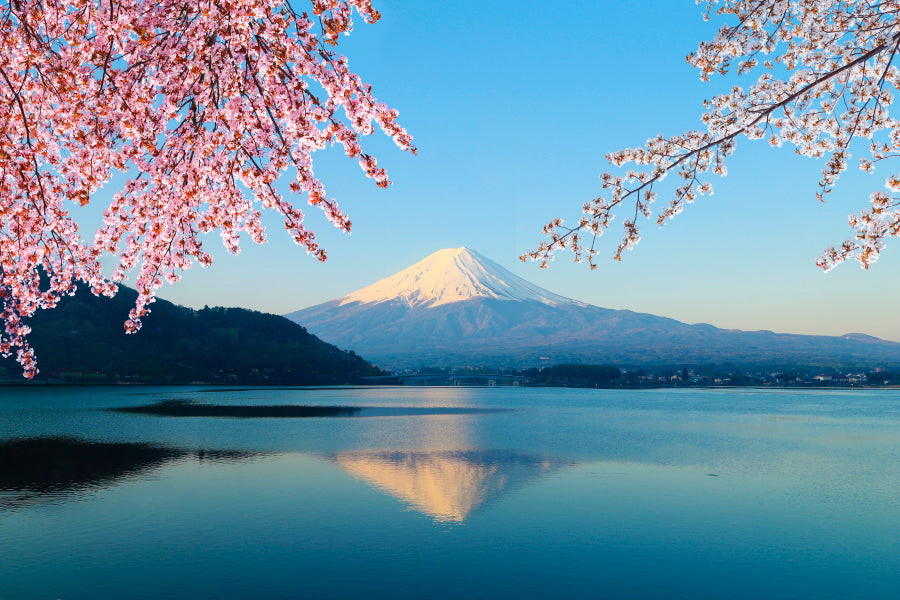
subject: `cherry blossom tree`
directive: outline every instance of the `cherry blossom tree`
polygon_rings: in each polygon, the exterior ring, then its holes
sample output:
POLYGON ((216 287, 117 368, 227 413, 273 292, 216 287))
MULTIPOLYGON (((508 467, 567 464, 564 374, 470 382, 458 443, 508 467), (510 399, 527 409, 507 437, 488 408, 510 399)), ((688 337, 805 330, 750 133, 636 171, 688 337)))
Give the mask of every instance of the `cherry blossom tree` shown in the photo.
MULTIPOLYGON (((852 143, 868 152, 857 164, 862 171, 873 172, 875 164, 900 155, 900 123, 888 114, 900 84, 900 72, 895 64, 900 42, 900 0, 695 0, 704 6, 707 20, 714 15, 728 19, 713 40, 701 42, 697 50, 686 58, 705 82, 715 75, 735 74, 739 78, 755 77, 755 83, 745 88, 738 85, 706 101, 702 119, 705 129, 671 137, 655 136, 642 147, 625 149, 606 155, 610 163, 618 168, 630 162, 642 168, 600 175, 605 194, 584 204, 581 220, 570 226, 557 217, 543 228, 549 238, 521 258, 539 261, 544 268, 556 250, 568 249, 594 269, 598 238, 608 228, 616 209, 628 211, 623 223, 625 234, 613 257, 618 260, 640 240, 638 217, 653 218, 652 204, 665 177, 674 172, 677 181, 666 207, 655 216, 659 226, 676 215, 700 195, 713 193, 709 175, 726 176, 726 159, 734 152, 738 138, 765 140, 774 147, 793 146, 799 155, 826 159, 816 195, 821 201, 847 167, 852 143)), ((867 269, 878 257, 887 237, 900 235, 900 213, 896 194, 900 189, 900 173, 887 176, 884 189, 870 194, 871 207, 849 218, 854 237, 825 251, 816 263, 827 270, 852 257, 867 269)))
POLYGON ((292 239, 321 261, 326 259, 300 209, 276 190, 275 183, 287 171, 293 175, 289 190, 320 209, 336 227, 349 231, 351 223, 313 172, 312 153, 337 143, 379 187, 390 184, 386 173, 361 146, 361 137, 379 128, 405 150, 415 152, 410 136, 396 122, 397 112, 380 103, 335 48, 341 35, 351 32, 353 12, 370 24, 380 17, 368 0, 311 0, 304 13, 287 0, 0 0, 0 97, 6 109, 0 117, 0 296, 4 329, 0 334, 0 355, 15 353, 28 379, 37 372, 33 349, 28 346, 26 319, 39 309, 53 307, 81 281, 97 294, 114 295, 116 284, 135 272, 139 297, 124 327, 135 332, 162 282, 173 282, 195 262, 209 266, 212 257, 204 250, 200 234, 217 231, 229 252, 238 253, 241 232, 260 244, 266 238, 259 213, 263 208, 279 212, 292 239), (117 172, 129 177, 104 212, 104 223, 91 240, 82 238, 71 210, 90 202, 97 191, 117 172), (104 278, 100 260, 105 255, 117 256, 118 264, 110 280, 104 278))

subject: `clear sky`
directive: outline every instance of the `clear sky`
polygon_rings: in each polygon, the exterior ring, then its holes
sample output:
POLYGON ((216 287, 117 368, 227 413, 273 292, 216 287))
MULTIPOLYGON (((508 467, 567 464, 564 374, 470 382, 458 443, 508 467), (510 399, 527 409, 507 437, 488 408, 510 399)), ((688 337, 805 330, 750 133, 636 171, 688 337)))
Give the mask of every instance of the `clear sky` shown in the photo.
POLYGON ((563 252, 548 271, 517 257, 542 241, 541 226, 555 216, 577 220, 582 204, 601 192, 598 174, 607 169, 606 152, 642 144, 648 137, 700 128, 701 100, 727 88, 730 79, 702 83, 684 58, 721 23, 705 23, 693 0, 646 0, 642 2, 498 0, 490 2, 450 2, 434 0, 372 0, 384 17, 371 27, 358 19, 354 33, 340 42, 353 70, 373 85, 376 97, 400 111, 400 121, 414 137, 419 156, 405 154, 382 135, 366 138, 364 147, 388 169, 393 185, 380 190, 338 149, 317 153, 317 168, 331 197, 335 197, 354 222, 351 236, 335 231, 316 210, 306 206, 307 223, 328 250, 329 260, 322 265, 290 241, 273 214, 268 244, 260 247, 245 239, 240 257, 228 256, 214 234, 206 242, 216 261, 210 269, 193 268, 178 284, 160 289, 160 297, 193 307, 222 305, 285 313, 342 296, 392 274, 442 248, 468 246, 550 291, 607 308, 623 308, 728 328, 837 335, 855 331, 900 341, 900 322, 893 311, 900 287, 900 244, 891 242, 879 262, 867 272, 850 262, 825 275, 813 263, 823 249, 848 237, 847 215, 864 207, 871 192, 883 188, 884 166, 871 177, 850 169, 823 205, 815 197, 822 162, 795 156, 791 148, 771 149, 764 143, 740 139, 726 179, 714 180, 715 195, 701 199, 660 230, 653 221, 642 224, 643 241, 619 263, 611 259, 621 235, 621 215, 602 241, 598 268, 592 272, 563 252))

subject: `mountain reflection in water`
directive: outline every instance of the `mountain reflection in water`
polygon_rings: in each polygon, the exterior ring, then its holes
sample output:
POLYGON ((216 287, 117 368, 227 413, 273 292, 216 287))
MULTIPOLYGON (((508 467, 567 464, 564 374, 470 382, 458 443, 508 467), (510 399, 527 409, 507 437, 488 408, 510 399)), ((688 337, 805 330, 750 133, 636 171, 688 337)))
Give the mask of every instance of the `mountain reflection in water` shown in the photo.
POLYGON ((0 509, 17 509, 48 501, 78 498, 89 491, 111 486, 174 461, 191 458, 203 461, 233 461, 253 457, 253 453, 225 450, 190 450, 140 443, 90 441, 67 437, 37 437, 0 441, 0 509))
POLYGON ((413 508, 440 522, 461 523, 478 509, 495 501, 505 494, 568 465, 564 462, 510 451, 486 450, 467 450, 463 451, 362 451, 338 453, 330 458, 344 470, 374 487, 407 503, 413 508))

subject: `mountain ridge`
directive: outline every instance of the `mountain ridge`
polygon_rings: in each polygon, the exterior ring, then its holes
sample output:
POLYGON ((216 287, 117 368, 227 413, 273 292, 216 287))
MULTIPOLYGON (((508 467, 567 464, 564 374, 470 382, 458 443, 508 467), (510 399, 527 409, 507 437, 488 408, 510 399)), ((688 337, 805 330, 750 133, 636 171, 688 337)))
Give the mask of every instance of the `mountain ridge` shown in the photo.
POLYGON ((343 297, 284 315, 325 340, 340 346, 352 348, 382 368, 407 369, 425 365, 521 367, 567 362, 610 363, 625 365, 720 363, 853 366, 900 365, 900 344, 853 332, 839 337, 723 329, 704 323, 686 324, 671 318, 632 311, 594 306, 560 296, 524 280, 473 250, 464 247, 439 251, 392 276, 343 297))

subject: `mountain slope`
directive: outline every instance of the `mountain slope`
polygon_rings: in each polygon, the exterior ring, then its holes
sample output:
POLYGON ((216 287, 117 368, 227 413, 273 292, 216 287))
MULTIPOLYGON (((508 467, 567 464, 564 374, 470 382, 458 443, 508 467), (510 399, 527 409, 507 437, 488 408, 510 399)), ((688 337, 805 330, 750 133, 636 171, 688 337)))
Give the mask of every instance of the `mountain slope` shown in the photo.
POLYGON ((534 301, 550 306, 569 304, 585 305, 547 291, 513 274, 493 261, 468 248, 462 248, 440 250, 396 274, 338 300, 340 306, 357 303, 370 304, 396 300, 410 307, 431 308, 452 303, 481 298, 515 301, 534 301))
POLYGON ((766 331, 748 332, 720 329, 704 324, 689 325, 665 317, 593 306, 558 296, 524 280, 468 248, 443 249, 395 275, 341 298, 286 315, 323 339, 356 350, 383 368, 415 368, 423 365, 520 367, 567 362, 601 363, 606 362, 629 365, 729 362, 748 364, 862 366, 900 364, 900 344, 858 334, 839 337, 778 334, 766 331))
MULTIPOLYGON (((30 340, 35 349, 40 371, 37 379, 62 379, 68 381, 97 381, 180 382, 191 381, 296 384, 342 383, 373 374, 378 371, 355 354, 342 351, 310 334, 302 327, 280 316, 237 308, 205 308, 197 311, 160 300, 155 302, 140 331, 132 335, 124 334, 123 323, 136 298, 135 290, 122 286, 114 298, 97 297, 82 288, 74 297, 65 297, 56 308, 38 313, 29 323, 33 328, 30 340)), ((11 359, 0 360, 0 368, 12 381, 20 381, 21 368, 11 359)))

